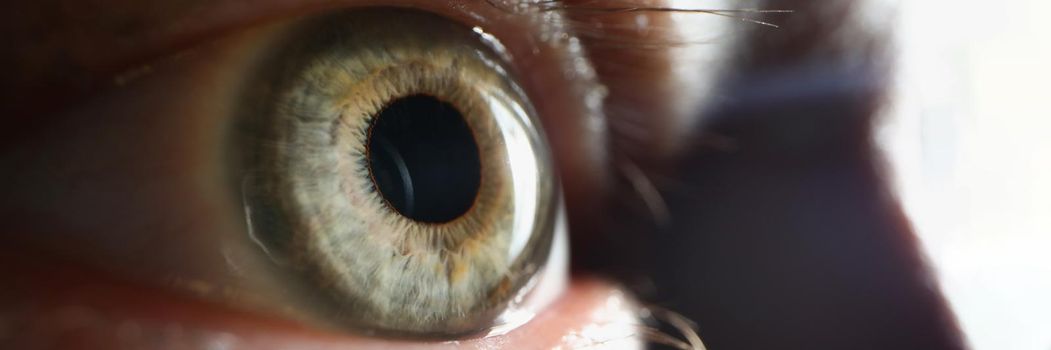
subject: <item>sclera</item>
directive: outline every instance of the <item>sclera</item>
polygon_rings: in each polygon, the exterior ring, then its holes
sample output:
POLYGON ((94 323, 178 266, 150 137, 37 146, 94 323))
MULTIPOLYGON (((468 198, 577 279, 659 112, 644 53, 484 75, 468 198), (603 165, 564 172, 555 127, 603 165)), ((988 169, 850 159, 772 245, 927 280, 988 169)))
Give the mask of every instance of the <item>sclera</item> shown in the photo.
POLYGON ((243 100, 241 153, 247 218, 263 252, 281 262, 279 269, 315 302, 315 310, 335 323, 372 331, 413 336, 446 336, 470 334, 486 329, 516 295, 521 295, 549 256, 554 226, 558 188, 547 147, 530 102, 477 31, 424 12, 400 9, 366 9, 333 14, 306 21, 272 50, 243 100), (474 206, 461 218, 440 224, 415 222, 386 207, 369 179, 365 154, 370 120, 391 100, 414 94, 430 94, 457 107, 472 130, 482 158, 482 184, 474 206))

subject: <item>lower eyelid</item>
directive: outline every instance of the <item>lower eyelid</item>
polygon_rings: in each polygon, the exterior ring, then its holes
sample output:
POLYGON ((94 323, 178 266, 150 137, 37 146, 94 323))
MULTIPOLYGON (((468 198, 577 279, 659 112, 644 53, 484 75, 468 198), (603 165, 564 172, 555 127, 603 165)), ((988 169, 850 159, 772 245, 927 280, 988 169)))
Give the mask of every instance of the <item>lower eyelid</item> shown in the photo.
POLYGON ((569 290, 528 324, 510 333, 477 339, 452 342, 421 343, 383 340, 316 331, 285 321, 229 310, 183 296, 109 277, 105 273, 76 265, 61 258, 40 260, 40 254, 24 252, 0 255, 0 273, 12 284, 4 291, 5 312, 0 318, 4 333, 0 333, 0 344, 8 348, 48 348, 121 349, 162 348, 211 349, 218 346, 227 349, 344 349, 349 346, 358 349, 454 349, 473 347, 490 349, 523 348, 585 347, 600 344, 626 349, 641 348, 640 339, 633 337, 638 320, 635 303, 621 291, 601 281, 582 279, 573 282, 569 290))

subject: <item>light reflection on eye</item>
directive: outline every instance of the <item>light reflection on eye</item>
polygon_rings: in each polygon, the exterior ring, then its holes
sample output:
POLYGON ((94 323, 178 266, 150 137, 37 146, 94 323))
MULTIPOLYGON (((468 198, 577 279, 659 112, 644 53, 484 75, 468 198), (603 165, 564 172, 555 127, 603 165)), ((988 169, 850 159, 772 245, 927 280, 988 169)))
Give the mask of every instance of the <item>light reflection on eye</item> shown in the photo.
POLYGON ((273 50, 275 58, 262 64, 242 102, 248 106, 242 117, 250 127, 243 132, 253 235, 271 243, 266 251, 292 263, 289 281, 304 280, 306 290, 316 290, 328 318, 377 331, 442 337, 463 335, 485 329, 539 271, 549 256, 558 198, 545 143, 528 100, 472 30, 421 12, 386 9, 343 12, 313 22, 273 50), (392 21, 404 21, 405 25, 391 26, 392 21))

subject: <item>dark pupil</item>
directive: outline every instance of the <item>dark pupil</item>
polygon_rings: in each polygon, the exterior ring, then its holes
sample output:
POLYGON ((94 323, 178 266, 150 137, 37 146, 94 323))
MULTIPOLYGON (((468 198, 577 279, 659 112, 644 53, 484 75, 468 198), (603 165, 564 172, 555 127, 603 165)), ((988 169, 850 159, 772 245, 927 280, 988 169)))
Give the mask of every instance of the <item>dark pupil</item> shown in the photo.
POLYGON ((480 182, 480 168, 479 151, 471 131, 460 112, 453 106, 434 97, 425 95, 411 95, 394 100, 374 118, 368 140, 368 151, 369 169, 374 183, 385 200, 401 214, 416 221, 435 223, 448 222, 465 214, 471 207, 477 195, 480 182))

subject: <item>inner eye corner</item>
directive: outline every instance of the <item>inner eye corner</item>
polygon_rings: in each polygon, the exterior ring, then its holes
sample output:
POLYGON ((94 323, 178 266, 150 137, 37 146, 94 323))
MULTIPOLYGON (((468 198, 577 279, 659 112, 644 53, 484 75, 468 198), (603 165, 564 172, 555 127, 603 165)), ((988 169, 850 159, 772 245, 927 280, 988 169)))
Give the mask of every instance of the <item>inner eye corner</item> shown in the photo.
POLYGON ((395 97, 369 120, 366 144, 367 167, 373 187, 390 209, 414 221, 431 224, 448 223, 466 215, 478 199, 482 178, 482 161, 476 135, 461 110, 456 105, 431 94, 418 93, 395 97))

